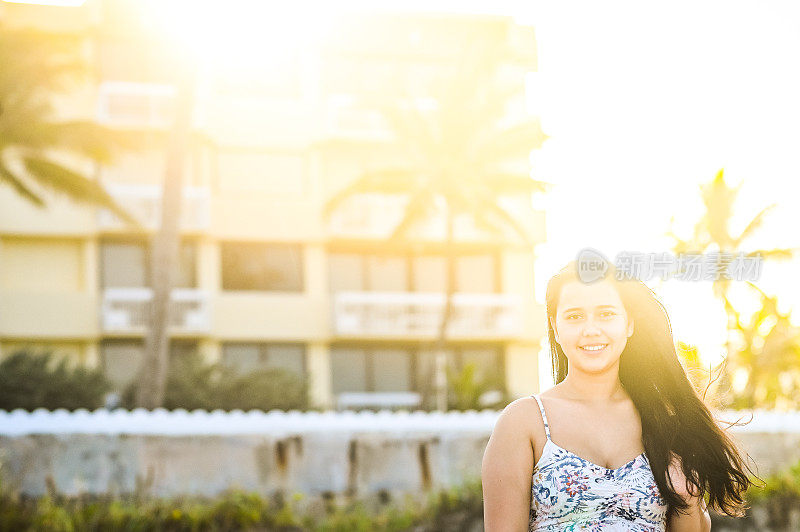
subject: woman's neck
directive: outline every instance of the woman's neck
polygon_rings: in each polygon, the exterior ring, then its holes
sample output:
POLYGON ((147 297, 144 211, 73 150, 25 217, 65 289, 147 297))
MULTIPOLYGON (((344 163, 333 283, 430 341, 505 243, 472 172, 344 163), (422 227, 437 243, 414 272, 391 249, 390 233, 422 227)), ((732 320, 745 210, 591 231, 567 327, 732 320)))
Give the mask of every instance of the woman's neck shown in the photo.
POLYGON ((621 382, 616 374, 611 376, 579 375, 568 373, 564 380, 557 385, 561 392, 571 399, 586 403, 609 403, 618 401, 627 398, 627 394, 624 389, 621 382))

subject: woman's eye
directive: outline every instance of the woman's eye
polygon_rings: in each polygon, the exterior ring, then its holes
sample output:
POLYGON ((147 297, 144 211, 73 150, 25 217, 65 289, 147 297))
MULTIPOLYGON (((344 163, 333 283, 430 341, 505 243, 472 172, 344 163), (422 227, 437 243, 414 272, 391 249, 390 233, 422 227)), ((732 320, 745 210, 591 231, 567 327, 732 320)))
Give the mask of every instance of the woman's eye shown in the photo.
POLYGON ((601 314, 611 315, 612 316, 616 314, 612 311, 606 311, 601 314))
POLYGON ((573 315, 567 316, 567 318, 568 320, 572 318, 578 318, 581 316, 577 314, 575 314, 573 315))

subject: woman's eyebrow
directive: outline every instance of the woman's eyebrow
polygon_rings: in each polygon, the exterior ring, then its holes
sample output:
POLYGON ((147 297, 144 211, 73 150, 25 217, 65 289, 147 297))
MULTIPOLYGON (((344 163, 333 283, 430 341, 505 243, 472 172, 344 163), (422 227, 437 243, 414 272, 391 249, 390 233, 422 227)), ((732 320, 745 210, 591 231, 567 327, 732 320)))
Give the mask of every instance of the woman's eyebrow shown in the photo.
MULTIPOLYGON (((614 309, 617 307, 614 305, 599 305, 594 308, 598 309, 605 308, 610 308, 614 309)), ((583 308, 581 307, 574 307, 566 309, 562 312, 565 313, 577 310, 583 310, 583 308)))

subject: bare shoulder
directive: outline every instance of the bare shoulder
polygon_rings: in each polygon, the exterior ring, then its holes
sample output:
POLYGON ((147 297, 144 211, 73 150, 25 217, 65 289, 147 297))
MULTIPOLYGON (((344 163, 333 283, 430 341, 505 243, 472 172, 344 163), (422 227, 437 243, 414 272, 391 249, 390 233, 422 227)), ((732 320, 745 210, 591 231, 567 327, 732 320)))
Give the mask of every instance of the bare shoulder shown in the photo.
POLYGON ((501 413, 495 425, 493 436, 514 436, 520 439, 524 437, 529 440, 533 441, 536 433, 540 431, 544 432, 544 426, 539 409, 538 404, 534 398, 529 396, 517 399, 507 405, 501 413))

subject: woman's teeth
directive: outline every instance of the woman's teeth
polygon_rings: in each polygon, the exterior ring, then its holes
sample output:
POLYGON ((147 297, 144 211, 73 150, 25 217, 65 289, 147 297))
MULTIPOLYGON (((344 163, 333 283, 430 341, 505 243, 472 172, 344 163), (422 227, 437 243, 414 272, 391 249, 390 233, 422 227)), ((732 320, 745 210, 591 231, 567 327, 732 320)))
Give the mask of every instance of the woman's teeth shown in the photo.
POLYGON ((605 348, 607 344, 597 344, 599 345, 586 346, 582 346, 581 349, 582 349, 589 352, 597 352, 605 348))

